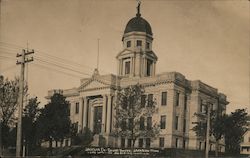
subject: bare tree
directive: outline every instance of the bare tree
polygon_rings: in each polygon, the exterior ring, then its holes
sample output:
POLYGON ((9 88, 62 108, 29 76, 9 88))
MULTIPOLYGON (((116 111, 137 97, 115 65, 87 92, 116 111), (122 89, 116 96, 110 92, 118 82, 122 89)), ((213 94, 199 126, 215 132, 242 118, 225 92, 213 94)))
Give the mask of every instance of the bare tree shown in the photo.
POLYGON ((159 126, 155 123, 153 123, 152 118, 153 114, 157 111, 156 107, 156 103, 153 99, 151 95, 151 97, 146 97, 143 87, 138 84, 136 85, 130 86, 121 90, 118 94, 118 99, 116 107, 116 112, 115 119, 116 117, 115 129, 112 134, 118 137, 130 139, 131 143, 132 153, 134 148, 135 142, 138 138, 150 138, 154 138, 158 135, 160 130, 159 126))

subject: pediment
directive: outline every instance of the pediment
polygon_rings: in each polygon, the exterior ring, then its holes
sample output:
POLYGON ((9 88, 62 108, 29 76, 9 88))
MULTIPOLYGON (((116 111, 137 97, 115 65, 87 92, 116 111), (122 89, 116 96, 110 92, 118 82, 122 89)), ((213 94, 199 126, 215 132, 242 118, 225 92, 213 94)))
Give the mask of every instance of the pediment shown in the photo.
POLYGON ((133 53, 134 52, 128 49, 125 49, 121 51, 121 53, 120 51, 116 57, 117 58, 119 58, 121 56, 129 55, 133 53))
POLYGON ((96 89, 105 88, 110 86, 110 84, 105 82, 105 81, 100 80, 93 78, 89 80, 81 85, 79 88, 80 91, 91 89, 96 89))

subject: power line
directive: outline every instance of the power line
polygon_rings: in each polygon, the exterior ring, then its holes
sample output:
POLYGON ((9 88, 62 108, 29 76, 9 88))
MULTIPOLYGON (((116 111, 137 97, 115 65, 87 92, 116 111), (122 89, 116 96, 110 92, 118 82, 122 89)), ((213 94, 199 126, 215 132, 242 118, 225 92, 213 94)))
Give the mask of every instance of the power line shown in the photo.
POLYGON ((47 70, 51 70, 64 74, 68 76, 79 78, 83 78, 82 77, 72 74, 61 71, 50 67, 45 66, 40 64, 34 63, 31 64, 33 65, 47 70))
POLYGON ((46 61, 38 58, 34 58, 37 60, 41 62, 42 62, 52 65, 65 69, 71 71, 82 74, 83 75, 92 76, 90 74, 81 72, 70 68, 66 67, 53 63, 46 61))
MULTIPOLYGON (((55 56, 54 56, 50 54, 45 52, 46 51, 40 51, 42 50, 35 49, 36 53, 35 57, 36 56, 40 56, 40 57, 44 56, 47 57, 52 58, 61 62, 66 63, 64 62, 72 64, 76 66, 85 67, 92 70, 90 71, 92 71, 96 68, 89 66, 85 65, 75 62, 62 58, 55 56)), ((0 43, 8 45, 10 47, 15 47, 16 49, 19 48, 17 49, 22 49, 26 47, 18 45, 17 44, 13 44, 5 42, 0 41, 0 43)), ((111 73, 108 71, 106 71, 102 69, 100 69, 101 71, 107 73, 111 73)))

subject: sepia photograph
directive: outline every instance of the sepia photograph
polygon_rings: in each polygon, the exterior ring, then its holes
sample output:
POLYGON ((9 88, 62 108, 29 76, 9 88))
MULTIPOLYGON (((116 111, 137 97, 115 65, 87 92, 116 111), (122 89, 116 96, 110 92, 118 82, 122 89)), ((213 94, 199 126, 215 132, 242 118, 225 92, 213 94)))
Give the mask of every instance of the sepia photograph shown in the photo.
POLYGON ((244 0, 0 0, 0 158, 23 157, 107 158, 235 158, 239 157, 244 158, 250 157, 250 0, 244 0))

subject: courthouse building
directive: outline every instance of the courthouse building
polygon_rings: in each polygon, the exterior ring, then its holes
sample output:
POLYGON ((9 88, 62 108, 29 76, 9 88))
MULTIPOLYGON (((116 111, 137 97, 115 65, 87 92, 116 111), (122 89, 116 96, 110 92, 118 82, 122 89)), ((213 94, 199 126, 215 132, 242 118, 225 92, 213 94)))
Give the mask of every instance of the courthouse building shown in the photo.
MULTIPOLYGON (((138 83, 143 86, 148 97, 152 98, 156 101, 158 110, 152 117, 152 121, 159 124, 161 128, 160 135, 156 138, 139 138, 135 143, 135 147, 170 148, 181 148, 203 150, 205 146, 205 142, 200 139, 196 136, 195 132, 190 129, 195 125, 191 123, 199 120, 193 114, 199 112, 204 112, 205 108, 204 102, 208 102, 212 104, 213 108, 221 113, 225 113, 228 102, 224 94, 219 93, 217 89, 210 86, 199 80, 187 80, 184 75, 178 72, 167 72, 156 75, 156 66, 158 58, 157 53, 153 51, 153 34, 149 22, 144 19, 140 13, 139 5, 136 16, 129 20, 126 26, 122 37, 121 50, 117 55, 115 59, 117 62, 118 75, 112 74, 101 75, 96 69, 91 77, 80 79, 80 85, 76 88, 61 90, 50 90, 48 93, 48 98, 55 93, 60 93, 65 96, 70 103, 70 118, 72 122, 78 124, 78 131, 82 130, 86 126, 95 134, 92 145, 98 145, 99 134, 106 138, 106 146, 115 147, 127 147, 130 143, 128 139, 120 138, 113 138, 110 134, 114 128, 114 120, 116 93, 117 88, 124 88, 130 85, 134 85, 138 83)), ((211 137, 210 149, 215 151, 215 140, 211 137)), ((224 141, 219 142, 219 149, 224 152, 224 141)), ((147 123, 145 119, 145 126, 147 123)))

